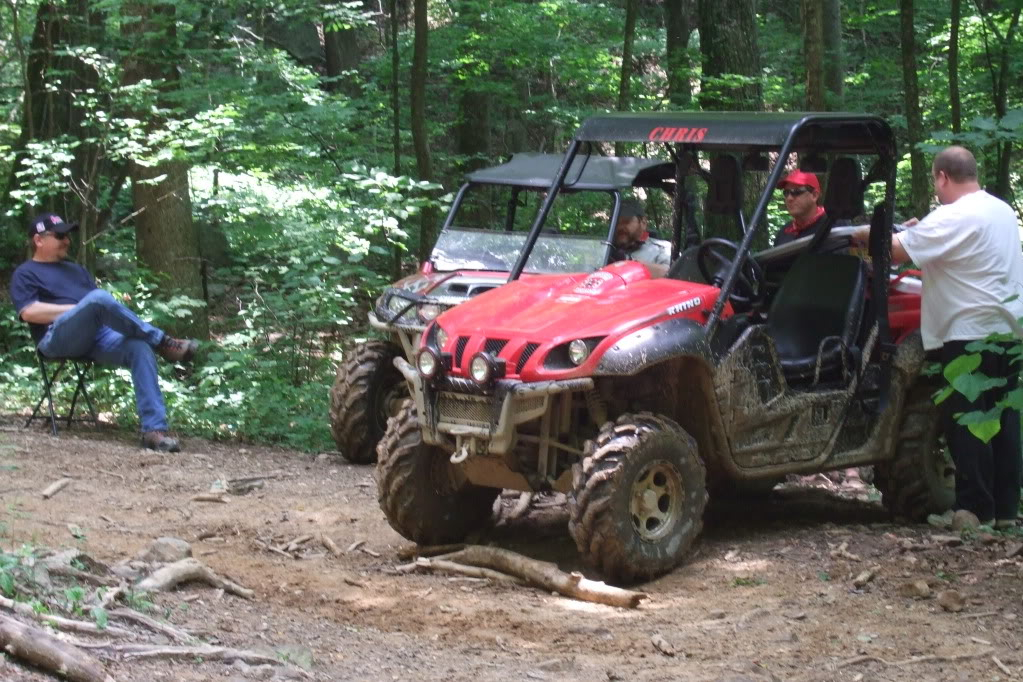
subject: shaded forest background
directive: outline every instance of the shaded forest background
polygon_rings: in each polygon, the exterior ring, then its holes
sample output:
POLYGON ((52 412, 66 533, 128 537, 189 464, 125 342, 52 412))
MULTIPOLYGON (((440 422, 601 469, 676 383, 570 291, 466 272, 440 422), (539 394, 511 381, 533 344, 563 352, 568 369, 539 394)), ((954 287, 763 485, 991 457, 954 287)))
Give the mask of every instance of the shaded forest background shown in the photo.
MULTIPOLYGON (((333 369, 347 342, 368 335, 364 314, 378 289, 413 266, 430 247, 449 195, 466 171, 522 151, 561 152, 583 117, 605 110, 840 110, 878 113, 894 123, 901 148, 898 208, 903 217, 926 214, 931 200, 928 151, 956 140, 978 153, 985 187, 1023 212, 1023 45, 1019 29, 1023 0, 609 0, 368 0, 340 3, 288 0, 270 2, 163 0, 1 0, 0 22, 0 281, 25 257, 25 219, 41 209, 81 223, 75 257, 142 314, 179 333, 214 339, 197 365, 186 373, 165 372, 164 387, 175 428, 186 433, 330 450, 326 405, 333 369)), ((37 382, 28 333, 4 297, 0 302, 0 410, 23 410, 37 382)), ((105 411, 127 426, 136 420, 126 371, 101 372, 96 390, 105 411)))

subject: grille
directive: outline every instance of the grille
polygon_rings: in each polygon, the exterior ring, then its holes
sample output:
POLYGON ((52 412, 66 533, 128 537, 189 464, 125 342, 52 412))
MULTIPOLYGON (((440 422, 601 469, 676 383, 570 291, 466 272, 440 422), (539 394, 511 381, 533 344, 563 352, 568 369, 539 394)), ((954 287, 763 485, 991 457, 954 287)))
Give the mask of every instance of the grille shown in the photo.
POLYGON ((534 343, 528 343, 521 354, 516 366, 516 374, 520 374, 524 366, 534 352, 538 349, 540 344, 534 343))
POLYGON ((457 394, 447 393, 441 393, 438 400, 438 413, 441 417, 441 421, 448 423, 457 423, 486 428, 490 427, 493 412, 489 400, 457 394))
POLYGON ((454 360, 455 367, 461 367, 463 354, 466 346, 469 340, 469 336, 462 336, 457 339, 454 360))
POLYGON ((497 356, 501 352, 508 342, 507 340, 499 339, 488 339, 485 343, 484 348, 485 352, 492 354, 493 356, 497 356))

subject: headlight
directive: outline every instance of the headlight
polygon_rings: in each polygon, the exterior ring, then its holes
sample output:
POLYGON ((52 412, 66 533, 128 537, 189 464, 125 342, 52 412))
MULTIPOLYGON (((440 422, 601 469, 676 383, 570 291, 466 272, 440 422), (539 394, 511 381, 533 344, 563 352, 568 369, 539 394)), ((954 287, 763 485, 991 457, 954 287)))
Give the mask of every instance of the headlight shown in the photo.
POLYGON ((448 335, 444 329, 438 324, 436 327, 435 335, 434 336, 438 349, 441 350, 447 345, 448 339, 448 335))
POLYGON ((492 375, 492 367, 485 355, 481 354, 477 354, 472 360, 470 364, 470 373, 473 379, 478 383, 483 384, 489 382, 492 375))
POLYGON ((419 352, 417 359, 417 368, 423 377, 429 379, 433 378, 438 372, 440 365, 440 361, 437 355, 431 349, 424 349, 419 352))
POLYGON ((581 365, 590 356, 590 348, 586 341, 578 339, 571 342, 568 347, 568 352, 569 358, 574 365, 581 365))
POLYGON ((442 311, 441 305, 435 304, 423 304, 418 309, 418 314, 421 320, 425 322, 429 322, 435 319, 442 311))
POLYGON ((469 372, 473 380, 482 385, 488 384, 494 380, 505 376, 505 360, 501 358, 496 358, 485 352, 480 352, 473 357, 470 363, 469 372))

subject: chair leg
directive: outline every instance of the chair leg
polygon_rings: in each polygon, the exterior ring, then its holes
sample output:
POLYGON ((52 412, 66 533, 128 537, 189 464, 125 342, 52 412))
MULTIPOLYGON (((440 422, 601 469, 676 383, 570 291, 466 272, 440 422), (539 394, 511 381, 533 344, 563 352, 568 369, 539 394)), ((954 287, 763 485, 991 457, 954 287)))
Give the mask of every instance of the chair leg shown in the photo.
MULTIPOLYGON (((89 368, 89 364, 75 360, 73 363, 77 378, 76 387, 72 399, 70 410, 67 416, 67 426, 70 427, 73 420, 79 395, 81 395, 86 401, 94 426, 98 426, 98 417, 95 412, 89 395, 87 389, 87 375, 89 368)), ((84 422, 84 418, 79 420, 84 422)))
POLYGON ((83 372, 80 376, 82 395, 84 398, 89 411, 90 416, 95 427, 99 427, 98 415, 95 409, 89 393, 85 374, 90 370, 91 366, 86 364, 83 372))
POLYGON ((44 399, 47 403, 52 435, 56 436, 58 432, 56 424, 57 420, 54 408, 51 388, 56 381, 61 371, 66 364, 66 360, 62 360, 52 375, 48 375, 43 358, 37 355, 40 370, 43 381, 43 385, 44 395, 40 398, 35 407, 32 414, 25 423, 24 428, 28 428, 37 416, 44 399))

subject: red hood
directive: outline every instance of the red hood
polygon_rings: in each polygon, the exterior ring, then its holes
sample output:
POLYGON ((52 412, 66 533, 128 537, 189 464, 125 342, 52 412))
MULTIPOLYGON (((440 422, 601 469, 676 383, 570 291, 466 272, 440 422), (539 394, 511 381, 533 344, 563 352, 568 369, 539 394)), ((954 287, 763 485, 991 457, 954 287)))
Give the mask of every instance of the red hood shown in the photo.
MULTIPOLYGON (((436 321, 449 335, 448 345, 440 351, 453 353, 460 366, 453 369, 454 374, 464 374, 473 355, 483 349, 488 338, 509 341, 497 355, 506 360, 506 376, 516 376, 521 366, 521 378, 526 381, 590 375, 603 351, 629 332, 672 317, 688 317, 703 324, 720 291, 714 286, 668 279, 651 279, 646 266, 625 260, 592 273, 572 275, 544 275, 516 281, 478 296, 440 316, 436 321), (553 371, 539 367, 548 350, 573 339, 603 337, 587 361, 578 367, 553 371), (533 346, 528 363, 521 361, 527 346, 533 346), (463 343, 458 337, 469 337, 463 343), (463 351, 457 352, 460 343, 463 351)), ((731 306, 725 305, 724 318, 732 314, 731 306)))

